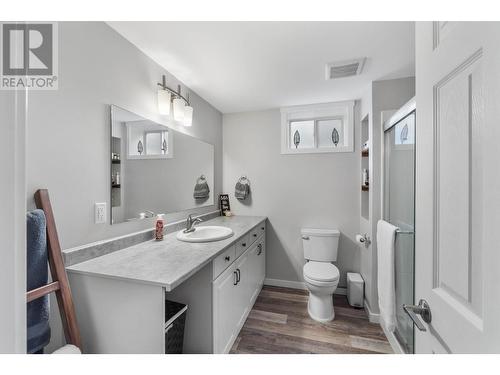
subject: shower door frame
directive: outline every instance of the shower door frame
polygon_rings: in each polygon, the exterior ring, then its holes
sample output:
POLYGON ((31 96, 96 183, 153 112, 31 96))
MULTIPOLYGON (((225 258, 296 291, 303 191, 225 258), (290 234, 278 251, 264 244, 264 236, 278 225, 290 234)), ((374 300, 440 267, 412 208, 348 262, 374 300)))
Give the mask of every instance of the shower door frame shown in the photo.
MULTIPOLYGON (((382 137, 381 157, 382 161, 381 170, 381 205, 382 219, 385 220, 387 212, 386 207, 385 191, 386 185, 386 174, 388 173, 386 170, 386 144, 385 137, 386 133, 395 127, 399 123, 413 114, 415 117, 414 131, 413 166, 413 210, 413 234, 402 233, 402 235, 413 235, 413 299, 412 303, 415 303, 415 233, 416 229, 415 224, 415 213, 416 205, 415 201, 416 183, 416 146, 417 142, 416 133, 417 118, 415 97, 411 99, 397 111, 393 111, 389 117, 389 120, 383 123, 382 130, 382 137)), ((396 329, 392 333, 400 348, 404 354, 415 354, 415 329, 413 325, 412 330, 412 344, 413 352, 407 352, 404 347, 404 344, 400 341, 399 334, 396 333, 396 329)), ((396 234, 396 242, 398 234, 396 234)))

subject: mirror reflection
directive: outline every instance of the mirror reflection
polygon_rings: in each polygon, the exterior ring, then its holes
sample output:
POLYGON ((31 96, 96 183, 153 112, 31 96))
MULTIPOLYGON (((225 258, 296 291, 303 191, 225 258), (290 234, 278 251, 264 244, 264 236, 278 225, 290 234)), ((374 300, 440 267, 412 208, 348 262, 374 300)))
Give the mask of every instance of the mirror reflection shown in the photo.
POLYGON ((140 220, 162 214, 176 212, 203 206, 213 205, 214 157, 214 147, 210 144, 152 121, 119 107, 111 105, 111 223, 115 224, 127 221, 140 220))

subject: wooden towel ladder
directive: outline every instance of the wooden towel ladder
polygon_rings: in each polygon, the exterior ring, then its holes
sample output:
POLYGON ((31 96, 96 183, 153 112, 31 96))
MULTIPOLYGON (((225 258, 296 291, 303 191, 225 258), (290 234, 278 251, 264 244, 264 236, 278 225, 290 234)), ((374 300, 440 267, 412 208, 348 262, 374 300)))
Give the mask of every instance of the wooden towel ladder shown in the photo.
POLYGON ((61 317, 62 324, 67 344, 71 344, 82 350, 80 332, 77 323, 71 290, 69 284, 62 255, 55 222, 54 216, 50 202, 48 190, 44 189, 36 190, 34 197, 37 208, 43 209, 46 219, 47 245, 48 257, 52 280, 52 282, 48 284, 27 292, 26 297, 28 302, 32 301, 48 294, 55 292, 61 317))

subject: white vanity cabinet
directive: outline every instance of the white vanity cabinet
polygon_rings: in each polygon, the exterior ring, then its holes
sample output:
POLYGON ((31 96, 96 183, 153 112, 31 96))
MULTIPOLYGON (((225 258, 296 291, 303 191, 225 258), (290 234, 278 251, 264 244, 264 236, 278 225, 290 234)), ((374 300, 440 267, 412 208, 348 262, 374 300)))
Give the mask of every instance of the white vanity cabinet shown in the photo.
POLYGON ((230 350, 262 287, 265 275, 265 217, 235 216, 230 218, 220 217, 211 220, 209 224, 231 227, 235 236, 222 241, 194 244, 178 241, 175 231, 166 235, 163 242, 148 241, 67 267, 77 318, 81 333, 84 353, 165 353, 165 300, 177 302, 187 305, 184 335, 183 352, 195 354, 226 353, 230 350))
MULTIPOLYGON (((263 222, 245 237, 248 247, 234 262, 219 275, 215 272, 215 266, 221 262, 216 259, 214 263, 213 300, 213 353, 228 353, 244 323, 262 287, 265 276, 265 226, 263 222)), ((239 242, 235 246, 236 254, 241 246, 239 242)), ((227 253, 234 253, 230 249, 227 253)), ((221 256, 226 256, 224 252, 221 256)))

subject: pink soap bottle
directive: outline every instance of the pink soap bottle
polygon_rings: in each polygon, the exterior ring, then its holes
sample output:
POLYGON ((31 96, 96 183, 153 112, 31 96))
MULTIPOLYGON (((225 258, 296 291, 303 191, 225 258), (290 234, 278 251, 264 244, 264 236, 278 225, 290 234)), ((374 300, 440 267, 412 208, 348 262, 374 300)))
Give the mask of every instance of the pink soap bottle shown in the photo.
POLYGON ((164 223, 163 214, 158 214, 160 215, 157 215, 155 230, 155 238, 158 242, 159 241, 163 240, 164 236, 163 233, 164 223))

